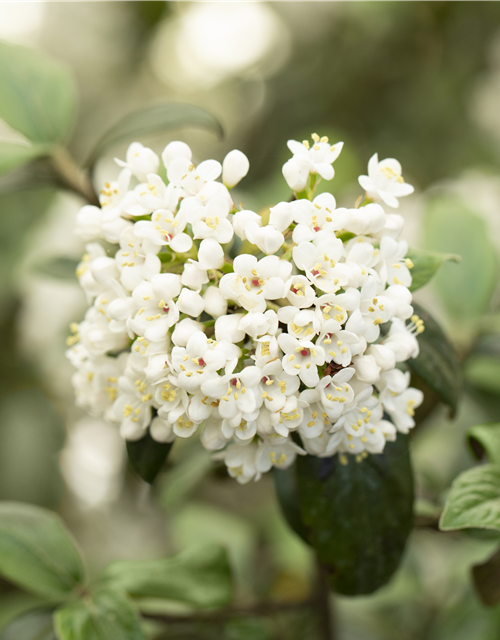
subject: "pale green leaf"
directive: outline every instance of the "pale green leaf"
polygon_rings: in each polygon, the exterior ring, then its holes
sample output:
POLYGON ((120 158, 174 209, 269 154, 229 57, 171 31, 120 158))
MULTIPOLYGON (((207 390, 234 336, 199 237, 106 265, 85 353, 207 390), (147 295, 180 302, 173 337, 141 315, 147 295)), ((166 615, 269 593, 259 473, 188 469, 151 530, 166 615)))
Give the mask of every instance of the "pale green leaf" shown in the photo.
POLYGON ((482 528, 500 530, 500 465, 487 464, 470 469, 459 475, 453 483, 440 521, 440 529, 449 530, 469 528, 482 528))
POLYGON ((99 141, 94 148, 86 164, 88 166, 92 166, 105 149, 123 140, 133 141, 149 135, 162 133, 183 126, 189 126, 205 128, 221 136, 223 132, 220 122, 211 114, 205 110, 194 105, 178 103, 170 103, 156 105, 134 112, 126 116, 114 125, 99 141))
POLYGON ((57 279, 68 280, 72 280, 76 281, 76 270, 79 260, 62 256, 61 257, 53 258, 43 262, 34 265, 33 269, 37 275, 42 275, 57 279))
POLYGON ((500 394, 500 358, 489 355, 478 354, 474 355, 467 359, 464 374, 466 380, 476 387, 490 393, 500 394))
POLYGON ((4 141, 0 141, 0 175, 15 169, 27 163, 35 158, 46 154, 46 148, 42 145, 23 145, 11 142, 4 141))
POLYGON ((412 261, 413 265, 411 270, 412 280, 410 288, 411 292, 417 290, 428 283, 438 271, 445 261, 449 261, 460 262, 460 257, 453 254, 446 254, 416 249, 409 249, 406 256, 412 261))
POLYGON ((58 63, 48 58, 39 51, 16 45, 0 42, 0 117, 13 129, 21 133, 32 142, 43 143, 62 143, 66 138, 72 125, 75 112, 76 98, 73 80, 70 73, 58 63))
POLYGON ((54 513, 38 507, 21 503, 5 502, 0 504, 0 575, 31 592, 48 596, 65 596, 84 582, 84 570, 81 557, 70 534, 58 516, 54 513))
POLYGON ((124 561, 111 564, 103 571, 102 579, 112 586, 134 597, 161 598, 183 602, 201 607, 213 607, 225 605, 232 599, 232 583, 231 570, 227 553, 223 546, 213 543, 209 543, 198 548, 190 549, 170 558, 148 561, 124 561))
POLYGON ((0 634, 0 640, 56 640, 53 626, 52 613, 48 610, 36 610, 24 614, 13 620, 8 626, 4 628, 0 634))
POLYGON ((138 615, 133 605, 124 595, 110 588, 101 588, 59 609, 54 616, 54 623, 58 640, 144 640, 138 615))
POLYGON ((491 239, 491 234, 485 222, 481 217, 470 211, 458 199, 445 196, 433 199, 429 207, 425 223, 425 245, 428 250, 457 254, 462 258, 460 264, 444 264, 434 280, 434 286, 450 317, 454 322, 467 325, 473 322, 482 314, 488 311, 497 281, 498 273, 498 261, 496 251, 491 239))

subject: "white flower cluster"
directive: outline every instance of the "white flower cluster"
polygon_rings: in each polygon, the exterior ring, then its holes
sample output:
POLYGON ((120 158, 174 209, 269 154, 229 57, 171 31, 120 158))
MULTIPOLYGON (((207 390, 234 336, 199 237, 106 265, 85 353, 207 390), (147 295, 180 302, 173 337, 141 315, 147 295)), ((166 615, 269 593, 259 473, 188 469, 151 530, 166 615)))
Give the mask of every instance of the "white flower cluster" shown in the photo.
POLYGON ((384 451, 385 442, 414 427, 413 412, 422 401, 422 392, 409 387, 409 373, 397 365, 418 354, 416 335, 425 328, 411 307, 411 261, 406 258, 407 242, 398 239, 404 226, 402 216, 384 211, 379 201, 397 207, 397 198, 414 190, 401 178, 401 167, 395 159, 370 159, 369 174, 358 179, 368 193, 359 207, 338 209, 331 193, 313 194, 319 178, 332 179, 333 163, 343 147, 313 133, 312 143, 288 141, 293 157, 283 167, 284 178, 295 193, 290 201, 279 203, 263 215, 236 207, 229 192, 248 172, 249 162, 243 153, 231 150, 222 164, 212 159, 193 165, 191 149, 182 142, 170 142, 160 157, 137 142, 131 145, 116 182, 107 182, 100 194, 101 207, 84 206, 78 214, 77 234, 89 244, 76 273, 91 305, 81 323, 71 325, 68 356, 77 369, 73 379, 78 404, 119 423, 123 438, 137 441, 148 431, 159 443, 189 437, 200 429, 203 446, 225 461, 229 474, 244 484, 274 467, 285 468, 304 452, 323 457, 351 453, 361 458, 384 451))

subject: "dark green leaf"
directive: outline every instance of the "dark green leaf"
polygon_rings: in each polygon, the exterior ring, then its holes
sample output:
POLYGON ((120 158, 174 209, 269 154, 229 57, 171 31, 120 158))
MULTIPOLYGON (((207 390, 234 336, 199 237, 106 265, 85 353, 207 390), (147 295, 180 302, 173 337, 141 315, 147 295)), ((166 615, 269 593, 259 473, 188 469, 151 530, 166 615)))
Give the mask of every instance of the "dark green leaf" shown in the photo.
POLYGON ((455 479, 448 495, 443 513, 440 520, 440 529, 449 530, 469 528, 482 528, 500 530, 500 465, 488 464, 473 468, 464 472, 455 479))
POLYGON ((298 475, 294 466, 282 470, 273 468, 273 476, 278 500, 284 516, 289 525, 304 541, 308 542, 306 531, 303 522, 297 497, 298 495, 298 475))
POLYGON ((58 610, 53 617, 58 640, 144 640, 139 618, 134 607, 124 595, 110 588, 102 588, 73 602, 58 610))
POLYGON ((427 249, 440 252, 458 254, 462 259, 459 265, 444 264, 433 283, 453 322, 463 325, 474 323, 478 317, 489 309, 491 299, 497 283, 498 271, 498 260, 495 248, 491 239, 491 234, 483 218, 469 211, 459 199, 447 196, 442 196, 432 200, 427 214, 425 226, 425 243, 427 249))
POLYGON ((413 475, 410 461, 407 436, 399 433, 396 441, 387 443, 383 453, 374 455, 357 462, 354 456, 320 458, 312 456, 299 457, 294 465, 298 490, 297 500, 307 540, 315 550, 320 562, 328 572, 330 585, 334 591, 347 595, 355 595, 372 593, 388 581, 399 565, 413 521, 413 475))
POLYGON ((418 340, 420 352, 417 358, 412 358, 407 362, 410 367, 439 397, 445 403, 455 412, 461 392, 461 384, 460 367, 457 355, 453 346, 439 325, 430 314, 417 304, 413 303, 415 313, 424 321, 425 331, 418 335, 418 340))
POLYGON ((152 484, 161 470, 174 443, 161 443, 154 440, 148 431, 142 439, 137 441, 127 441, 126 445, 128 457, 132 468, 145 482, 152 484))
POLYGON ((43 143, 62 143, 68 134, 73 121, 76 103, 76 98, 73 80, 69 72, 54 61, 46 58, 40 51, 6 43, 0 41, 0 116, 8 125, 34 142, 43 143))
POLYGON ((152 134, 162 133, 183 126, 192 126, 205 128, 214 132, 221 137, 223 133, 221 124, 213 115, 201 108, 194 105, 178 103, 170 103, 152 106, 132 113, 125 117, 117 123, 102 137, 93 150, 86 164, 92 166, 105 149, 122 140, 127 140, 131 142, 135 139, 152 134))
POLYGON ((41 508, 21 503, 5 502, 0 504, 0 574, 17 585, 38 594, 50 596, 61 596, 69 593, 84 582, 84 569, 80 555, 71 536, 60 519, 56 514, 41 508))
POLYGON ((210 543, 194 549, 190 549, 170 558, 148 561, 127 561, 114 563, 105 568, 102 579, 119 590, 124 591, 134 597, 161 598, 178 601, 201 607, 215 607, 222 606, 230 602, 232 595, 232 585, 231 570, 227 553, 224 547, 214 543, 210 543))
POLYGON ((472 566, 472 575, 474 584, 479 595, 484 604, 488 606, 497 605, 500 601, 500 550, 497 550, 490 558, 483 563, 472 566))
POLYGON ((31 611, 20 616, 11 622, 0 634, 0 640, 56 640, 52 618, 52 613, 49 611, 31 611))
POLYGON ((39 275, 45 275, 53 278, 67 280, 76 280, 76 269, 79 261, 75 259, 67 257, 58 257, 35 265, 33 269, 39 275))
POLYGON ((10 142, 0 141, 0 174, 6 173, 27 163, 34 158, 45 155, 46 151, 45 147, 41 145, 28 146, 10 142))
POLYGON ((469 447, 476 458, 480 459, 485 451, 490 463, 500 464, 500 423, 485 423, 487 424, 476 425, 470 428, 467 433, 467 438, 469 447))
POLYGON ((449 261, 460 262, 460 257, 456 255, 432 252, 416 249, 409 249, 406 257, 412 261, 414 267, 411 269, 412 283, 409 290, 414 291, 422 287, 430 281, 437 272, 444 262, 449 261))

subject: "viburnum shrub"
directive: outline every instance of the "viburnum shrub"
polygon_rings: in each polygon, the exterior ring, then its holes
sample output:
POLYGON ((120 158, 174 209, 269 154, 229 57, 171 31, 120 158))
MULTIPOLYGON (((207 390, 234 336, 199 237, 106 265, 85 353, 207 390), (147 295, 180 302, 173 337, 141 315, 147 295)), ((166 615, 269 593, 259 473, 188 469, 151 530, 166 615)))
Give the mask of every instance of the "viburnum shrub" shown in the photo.
POLYGON ((419 353, 417 336, 425 327, 412 308, 412 264, 406 241, 400 239, 404 224, 403 216, 385 211, 384 206, 398 208, 398 198, 411 194, 414 188, 404 181, 398 160, 372 157, 359 183, 365 191, 352 208, 338 207, 331 192, 314 193, 321 180, 331 180, 343 143, 330 144, 327 138, 312 134, 312 142, 288 141, 293 157, 283 165, 283 176, 294 193, 289 201, 277 203, 262 215, 234 203, 230 190, 246 176, 250 163, 243 153, 234 149, 220 162, 210 159, 194 165, 191 149, 183 142, 170 142, 160 157, 137 141, 130 145, 124 161, 116 159, 121 171, 104 184, 99 196, 101 206, 87 205, 79 211, 76 233, 88 244, 76 273, 90 305, 82 323, 72 325, 67 355, 77 370, 72 378, 78 405, 119 424, 122 436, 129 441, 141 440, 148 431, 154 441, 165 443, 200 432, 203 446, 225 462, 229 474, 242 483, 258 479, 273 467, 288 468, 299 454, 328 457, 338 454, 340 463, 346 465, 350 454, 359 462, 367 456, 381 454, 387 442, 414 427, 414 411, 424 400, 421 390, 410 387, 410 372, 401 365, 419 353))

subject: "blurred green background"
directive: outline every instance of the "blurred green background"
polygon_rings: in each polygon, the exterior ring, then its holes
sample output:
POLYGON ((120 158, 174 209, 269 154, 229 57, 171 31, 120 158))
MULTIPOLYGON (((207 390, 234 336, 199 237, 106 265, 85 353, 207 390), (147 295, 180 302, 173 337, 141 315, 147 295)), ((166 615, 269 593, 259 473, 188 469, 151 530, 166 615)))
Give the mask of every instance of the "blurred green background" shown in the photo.
MULTIPOLYGON (((254 210, 290 197, 280 167, 289 156, 286 139, 304 139, 313 131, 346 142, 332 183, 320 185, 334 193, 339 204, 351 207, 360 190, 356 182, 372 154, 397 157, 416 193, 400 203, 406 222, 404 237, 413 246, 462 255, 461 264, 447 263, 433 283, 415 297, 445 325, 463 363, 464 390, 461 408, 453 420, 443 407, 433 407, 432 398, 412 438, 421 514, 438 515, 453 477, 474 463, 464 444, 463 432, 472 424, 500 418, 500 316, 497 257, 500 247, 500 4, 496 2, 229 2, 39 2, 0 4, 0 39, 33 47, 67 64, 76 79, 81 106, 69 149, 81 163, 102 134, 125 114, 160 101, 189 102, 206 108, 219 118, 226 130, 223 140, 201 130, 183 129, 164 137, 141 140, 159 152, 170 139, 182 138, 190 144, 198 161, 209 156, 220 160, 235 147, 247 153, 252 167, 235 198, 254 210)), ((176 444, 168 471, 151 491, 126 469, 123 443, 112 426, 84 414, 74 406, 70 366, 64 355, 68 323, 82 318, 87 303, 75 280, 51 277, 40 266, 52 257, 80 257, 84 247, 73 234, 76 213, 83 203, 75 196, 46 185, 44 167, 37 162, 0 180, 0 500, 23 500, 59 510, 83 547, 95 573, 111 559, 160 557, 208 539, 223 541, 232 551, 240 603, 263 599, 301 601, 308 597, 315 572, 309 550, 286 527, 275 502, 272 477, 242 488, 218 471, 195 440, 176 444)), ((341 640, 499 640, 500 610, 483 608, 468 581, 470 564, 486 559, 499 540, 418 528, 413 534, 403 567, 390 585, 371 598, 336 598, 334 607, 341 640)), ((298 607, 296 612, 268 618, 237 621, 217 631, 180 625, 171 630, 170 638, 224 638, 231 640, 316 638, 313 621, 298 607)), ((97 166, 95 185, 118 174, 112 155, 124 157, 127 145, 116 146, 97 166)), ((0 622, 12 612, 17 595, 7 583, 0 583, 0 622)), ((0 122, 0 138, 16 141, 16 135, 0 122)))

